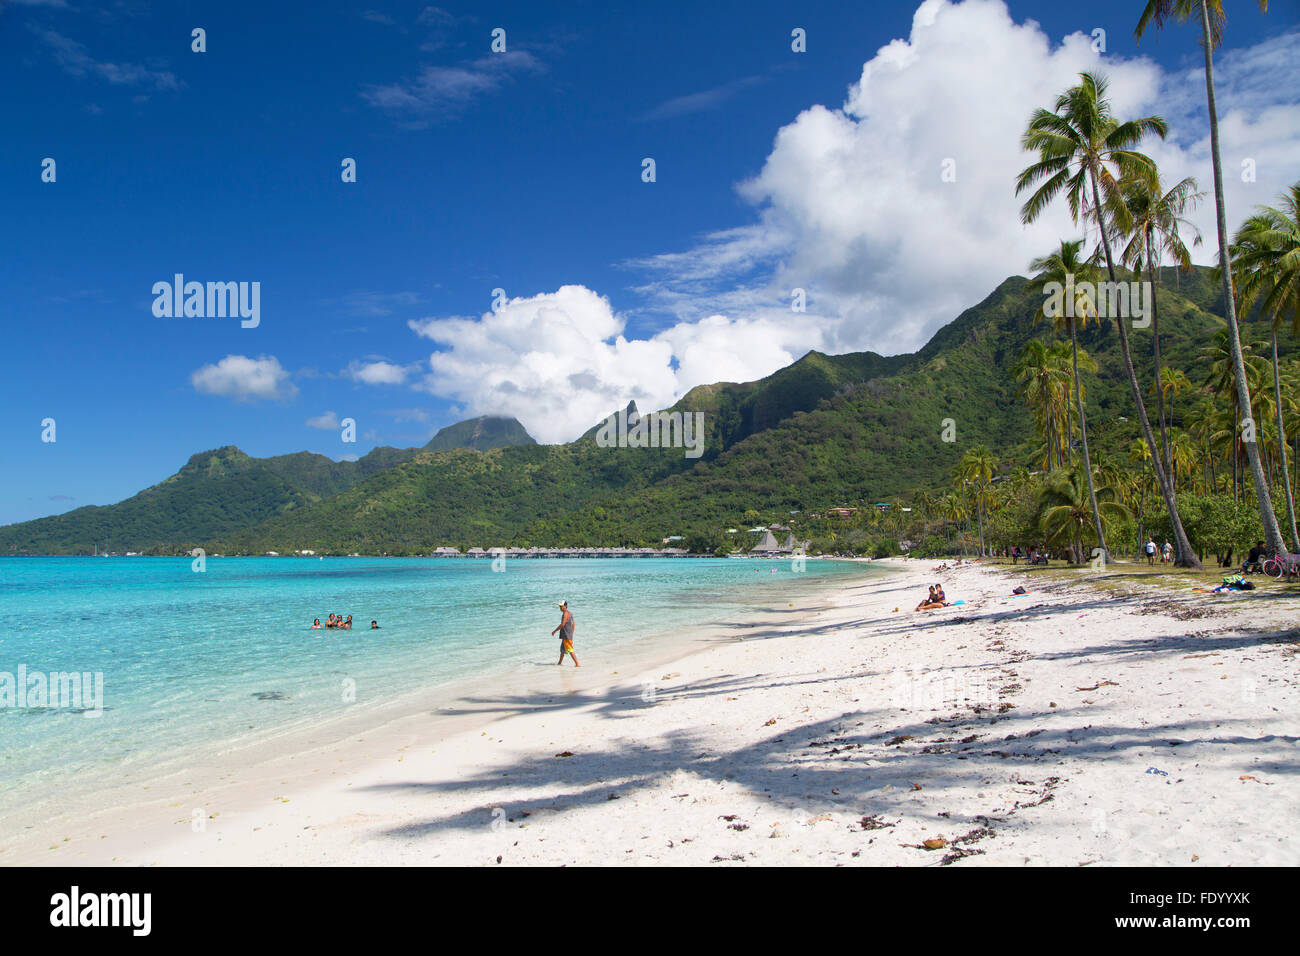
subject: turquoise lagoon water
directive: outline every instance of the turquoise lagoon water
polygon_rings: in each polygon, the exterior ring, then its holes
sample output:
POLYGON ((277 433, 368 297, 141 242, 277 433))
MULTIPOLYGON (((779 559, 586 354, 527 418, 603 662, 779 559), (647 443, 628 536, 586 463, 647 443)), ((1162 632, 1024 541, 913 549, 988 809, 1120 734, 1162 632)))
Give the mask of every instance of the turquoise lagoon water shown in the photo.
POLYGON ((837 580, 872 574, 869 565, 809 560, 801 574, 787 561, 722 559, 510 559, 500 574, 484 559, 208 558, 204 573, 193 572, 190 559, 113 557, 109 558, 0 558, 0 682, 25 666, 27 673, 74 672, 103 673, 103 713, 96 717, 62 706, 24 706, 17 698, 0 707, 0 798, 15 805, 28 793, 84 788, 142 776, 163 767, 184 768, 187 756, 210 757, 260 739, 323 723, 339 715, 346 681, 355 682, 354 710, 467 680, 510 676, 555 663, 559 642, 548 633, 558 622, 557 600, 567 599, 575 616, 577 654, 599 665, 616 660, 618 650, 690 626, 724 621, 754 607, 776 607, 837 580), (311 621, 331 614, 353 615, 353 631, 310 630, 311 621))

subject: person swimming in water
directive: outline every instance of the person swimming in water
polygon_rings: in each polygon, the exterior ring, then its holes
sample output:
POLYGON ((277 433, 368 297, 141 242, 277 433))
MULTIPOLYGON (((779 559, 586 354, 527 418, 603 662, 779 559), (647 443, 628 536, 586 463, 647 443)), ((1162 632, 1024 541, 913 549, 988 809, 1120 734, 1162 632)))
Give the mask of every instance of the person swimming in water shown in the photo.
POLYGON ((330 613, 324 626, 331 629, 337 626, 335 616, 333 613, 330 613))
POLYGON ((371 624, 370 629, 380 629, 380 626, 378 625, 376 620, 372 620, 371 624))
POLYGON ((344 629, 352 629, 352 615, 348 615, 345 623, 340 626, 344 629))
POLYGON ((310 629, 321 629, 322 626, 319 618, 315 618, 313 624, 310 629))

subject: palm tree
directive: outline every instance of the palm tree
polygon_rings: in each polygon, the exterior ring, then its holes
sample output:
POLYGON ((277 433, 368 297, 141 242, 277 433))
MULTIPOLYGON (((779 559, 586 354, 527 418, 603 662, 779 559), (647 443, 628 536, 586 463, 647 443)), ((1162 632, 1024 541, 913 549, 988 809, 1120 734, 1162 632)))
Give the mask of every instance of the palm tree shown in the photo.
POLYGON ((1204 486, 1208 493, 1217 492, 1218 482, 1214 467, 1214 436, 1216 429, 1216 419, 1217 411, 1211 397, 1202 395, 1186 416, 1187 425, 1193 436, 1199 443, 1199 447, 1204 454, 1204 486))
MULTIPOLYGON (((1090 506, 1088 486, 1081 467, 1077 466, 1046 485, 1039 497, 1040 525, 1047 543, 1053 543, 1068 535, 1073 539, 1072 550, 1076 557, 1076 563, 1084 559, 1083 532, 1093 522, 1094 514, 1090 506)), ((1114 499, 1114 492, 1110 487, 1104 486, 1096 490, 1102 514, 1115 517, 1126 516, 1129 512, 1114 499)))
MULTIPOLYGON (((1020 353, 1010 372, 1021 386, 1020 391, 1045 438, 1044 468, 1049 471, 1058 466, 1065 465, 1070 458, 1069 447, 1072 440, 1069 393, 1071 349, 1068 344, 1058 341, 1046 343, 1038 339, 1030 339, 1020 353)), ((1086 351, 1078 350, 1077 366, 1084 371, 1097 372, 1096 364, 1086 351)))
MULTIPOLYGON (((939 504, 941 514, 945 521, 957 524, 966 518, 967 514, 964 503, 961 497, 955 493, 949 493, 940 500, 939 504)), ((951 548, 951 539, 949 535, 948 540, 951 548)))
POLYGON ((984 531, 983 516, 987 508, 988 488, 997 469, 996 461, 990 450, 982 444, 966 450, 958 465, 955 480, 963 484, 969 482, 974 492, 974 499, 979 525, 979 556, 985 556, 984 531))
POLYGON ((1101 275, 1095 264, 1095 256, 1084 260, 1081 256, 1082 240, 1071 241, 1061 240, 1057 251, 1031 261, 1030 268, 1036 275, 1029 288, 1043 295, 1047 285, 1054 284, 1063 289, 1072 289, 1073 301, 1064 303, 1065 308, 1056 309, 1056 315, 1048 316, 1048 299, 1045 295, 1034 321, 1050 317, 1058 329, 1064 327, 1070 339, 1075 400, 1079 417, 1084 465, 1095 522, 1095 528, 1101 548, 1107 550, 1094 490, 1085 411, 1081 394, 1078 361, 1077 328, 1086 325, 1089 320, 1099 321, 1096 304, 1087 291, 1101 275))
POLYGON ((1163 193, 1157 173, 1150 177, 1134 178, 1122 184, 1122 192, 1131 223, 1130 241, 1121 253, 1121 261, 1139 275, 1145 267, 1152 292, 1152 328, 1157 410, 1166 470, 1172 470, 1169 435, 1165 409, 1165 390, 1163 386, 1159 328, 1158 291, 1156 264, 1168 255, 1177 268, 1190 272, 1192 265, 1190 254, 1180 235, 1180 226, 1186 226, 1194 233, 1193 246, 1201 244, 1200 232, 1182 215, 1204 195, 1196 191, 1196 179, 1185 178, 1167 192, 1163 193))
POLYGON ((1137 520, 1137 549, 1135 553, 1140 554, 1144 533, 1144 522, 1146 511, 1146 493, 1149 482, 1147 472, 1147 467, 1152 458, 1150 449, 1142 439, 1134 439, 1128 449, 1128 460, 1139 464, 1141 468, 1136 484, 1136 489, 1138 496, 1136 516, 1137 520))
MULTIPOLYGON (((1219 266, 1222 278, 1225 314, 1230 332, 1238 407, 1248 409, 1252 407, 1243 359, 1231 270, 1213 68, 1213 51, 1221 41, 1225 17, 1221 0, 1148 0, 1135 30, 1135 39, 1139 40, 1151 22, 1161 28, 1170 17, 1185 21, 1197 14, 1201 25, 1216 209, 1219 266)), ((1265 477, 1257 442, 1248 442, 1246 448, 1268 551, 1272 554, 1280 553, 1285 547, 1272 504, 1270 491, 1265 477)), ((1261 11, 1267 12, 1267 0, 1258 0, 1261 11)))
POLYGON ((1254 303, 1259 302, 1261 315, 1271 319, 1271 341, 1277 438, 1292 544, 1300 552, 1294 496, 1288 476, 1286 434, 1283 417, 1283 396, 1278 355, 1278 329, 1289 313, 1293 335, 1300 335, 1300 181, 1281 197, 1281 209, 1262 205, 1238 230, 1230 249, 1232 266, 1236 279, 1238 306, 1242 314, 1247 314, 1254 303))
MULTIPOLYGON (((1022 171, 1017 180, 1017 194, 1037 186, 1020 211, 1023 223, 1034 221, 1051 200, 1063 192, 1075 222, 1090 215, 1097 225, 1110 281, 1117 281, 1106 221, 1107 212, 1118 229, 1128 228, 1127 207, 1123 206, 1120 180, 1152 178, 1156 167, 1150 158, 1132 149, 1149 132, 1164 138, 1168 126, 1161 117, 1149 116, 1120 123, 1111 115, 1105 77, 1083 72, 1081 82, 1056 98, 1055 112, 1040 108, 1034 113, 1022 139, 1022 148, 1039 153, 1039 160, 1022 171)), ((1119 317, 1115 320, 1125 367, 1143 435, 1152 448, 1154 470, 1170 516, 1179 566, 1199 568, 1201 564, 1191 547, 1178 512, 1175 492, 1161 461, 1133 363, 1126 323, 1119 317)))
POLYGON ((1194 442, 1189 434, 1183 429, 1171 430, 1171 477, 1176 484, 1180 476, 1188 475, 1193 470, 1197 455, 1197 450, 1194 442))
MULTIPOLYGON (((1238 403, 1241 392, 1234 387, 1235 377, 1235 357, 1241 356, 1247 383, 1256 389, 1263 375, 1264 361, 1251 353, 1251 346, 1237 343, 1237 349, 1233 350, 1230 330, 1224 328, 1215 333, 1211 343, 1202 350, 1209 366, 1205 384, 1217 395, 1229 394, 1232 402, 1232 420, 1223 431, 1228 437, 1233 469, 1233 490, 1234 500, 1239 498, 1238 473, 1242 447, 1246 444, 1242 441, 1242 410, 1238 403)), ((1253 419, 1253 409, 1247 408, 1244 415, 1253 419)))
POLYGON ((1167 417, 1168 425, 1172 429, 1174 420, 1172 398, 1192 388, 1192 384, 1182 369, 1172 368, 1161 376, 1158 392, 1162 394, 1164 407, 1167 417))

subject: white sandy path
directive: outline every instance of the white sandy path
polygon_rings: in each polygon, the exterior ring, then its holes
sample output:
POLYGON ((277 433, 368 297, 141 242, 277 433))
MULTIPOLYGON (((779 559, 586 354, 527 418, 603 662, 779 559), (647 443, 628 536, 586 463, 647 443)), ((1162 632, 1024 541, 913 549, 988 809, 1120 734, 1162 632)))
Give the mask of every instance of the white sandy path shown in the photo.
POLYGON ((572 671, 556 669, 554 696, 481 704, 509 714, 441 741, 416 731, 365 765, 339 768, 323 783, 258 798, 256 789, 197 798, 229 809, 193 833, 185 809, 148 828, 116 829, 101 842, 79 841, 37 862, 144 864, 448 864, 813 865, 1049 864, 1296 864, 1300 720, 1296 709, 1300 596, 1266 590, 1243 596, 1146 591, 1123 597, 1068 582, 1007 599, 1014 584, 1038 585, 1022 573, 974 566, 942 576, 950 597, 966 604, 931 613, 911 611, 932 576, 921 562, 899 562, 898 576, 844 588, 805 625, 764 628, 609 689, 583 684, 572 671), (948 846, 932 851, 914 846, 930 838, 957 842, 948 846))

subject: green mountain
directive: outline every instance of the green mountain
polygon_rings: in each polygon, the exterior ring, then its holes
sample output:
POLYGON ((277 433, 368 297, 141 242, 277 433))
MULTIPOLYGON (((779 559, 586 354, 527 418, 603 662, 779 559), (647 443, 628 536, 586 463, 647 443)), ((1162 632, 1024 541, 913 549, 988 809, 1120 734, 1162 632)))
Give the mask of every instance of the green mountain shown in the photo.
MULTIPOLYGON (((194 454, 176 474, 124 501, 109 506, 86 506, 60 515, 0 527, 0 554, 78 554, 106 547, 119 551, 165 551, 201 545, 342 493, 373 476, 413 459, 424 450, 378 447, 359 459, 336 461, 318 453, 302 452, 260 459, 248 455, 233 445, 194 454)), ((477 419, 444 428, 424 448, 491 447, 512 443, 534 443, 516 420, 512 419, 477 419)))
POLYGON ((434 451, 467 448, 483 451, 501 447, 537 444, 517 420, 512 417, 483 416, 442 428, 423 448, 429 451, 434 451))
MULTIPOLYGON (((701 457, 687 457, 681 448, 601 448, 596 439, 599 424, 569 445, 536 445, 513 419, 477 419, 444 429, 422 450, 379 449, 354 464, 304 454, 257 460, 229 448, 196 456, 181 473, 121 504, 0 528, 0 552, 86 552, 92 542, 109 540, 113 547, 165 551, 198 544, 227 554, 278 551, 425 553, 437 546, 653 545, 673 533, 722 544, 722 532, 760 514, 767 520, 839 505, 881 501, 919 489, 944 487, 965 448, 984 442, 1007 464, 1030 464, 1039 439, 1009 372, 1028 339, 1052 335, 1050 328, 1031 324, 1041 300, 1023 277, 1012 277, 941 330, 917 353, 888 357, 866 352, 834 356, 813 352, 756 383, 721 383, 694 388, 669 411, 704 413, 706 439, 701 457), (956 442, 939 440, 946 418, 956 424, 956 442)), ((1167 366, 1182 368, 1197 386, 1207 373, 1201 351, 1223 325, 1211 270, 1200 269, 1175 281, 1167 274, 1159 293, 1162 350, 1167 366)), ((1096 358, 1101 372, 1084 377, 1094 456, 1121 455, 1138 433, 1114 327, 1106 321, 1081 333, 1079 344, 1096 358)), ((1150 332, 1130 332, 1140 379, 1151 381, 1150 332)), ((1260 323, 1246 323, 1243 337, 1261 343, 1268 332, 1260 323)), ((1193 398, 1185 395, 1174 409, 1175 420, 1193 398)))

